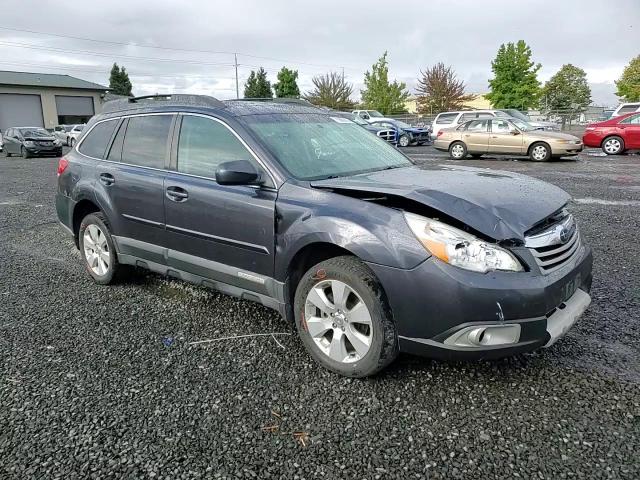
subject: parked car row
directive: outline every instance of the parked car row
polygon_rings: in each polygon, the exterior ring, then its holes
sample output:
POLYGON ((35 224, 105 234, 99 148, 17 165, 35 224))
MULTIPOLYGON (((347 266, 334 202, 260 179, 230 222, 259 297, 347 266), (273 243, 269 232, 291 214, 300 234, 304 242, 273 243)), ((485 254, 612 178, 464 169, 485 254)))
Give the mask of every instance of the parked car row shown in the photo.
MULTIPOLYGON (((103 112, 92 119, 77 145, 58 162, 57 216, 75 241, 88 274, 98 284, 109 284, 125 274, 128 266, 145 268, 260 303, 276 310, 296 326, 302 343, 313 359, 329 370, 351 377, 371 376, 404 352, 445 359, 479 359, 503 357, 553 345, 578 320, 590 303, 592 252, 581 238, 576 222, 568 209, 570 196, 558 187, 518 174, 432 164, 418 168, 402 152, 334 113, 294 101, 220 101, 211 97, 178 96, 129 98, 104 104, 103 112)), ((512 133, 508 125, 518 120, 492 118, 472 120, 451 135, 484 134, 501 133, 524 144, 529 132, 512 133)))
POLYGON ((3 136, 4 150, 7 157, 14 155, 19 155, 26 159, 32 156, 52 155, 57 156, 62 156, 62 142, 51 133, 40 127, 15 127, 6 129, 3 136))
POLYGON ((78 139, 85 125, 83 124, 77 124, 73 125, 59 125, 53 129, 53 134, 62 142, 67 146, 73 147, 78 139))

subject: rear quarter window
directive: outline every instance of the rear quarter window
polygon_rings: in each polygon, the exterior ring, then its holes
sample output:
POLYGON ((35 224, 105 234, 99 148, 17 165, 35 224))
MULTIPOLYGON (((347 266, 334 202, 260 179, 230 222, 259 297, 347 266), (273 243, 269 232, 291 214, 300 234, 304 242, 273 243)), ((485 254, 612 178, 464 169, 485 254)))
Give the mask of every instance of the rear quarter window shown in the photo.
POLYGON ((452 113, 448 114, 441 114, 436 117, 435 123, 440 124, 448 124, 453 123, 456 118, 459 115, 456 113, 452 113))
POLYGON ((164 168, 165 160, 168 150, 167 146, 171 124, 173 119, 173 115, 150 115, 148 116, 139 116, 130 118, 127 127, 122 150, 122 162, 134 165, 160 169, 164 168))
POLYGON ((104 158, 107 147, 117 124, 118 120, 114 119, 99 123, 91 130, 83 140, 78 149, 79 152, 87 156, 100 159, 104 158))

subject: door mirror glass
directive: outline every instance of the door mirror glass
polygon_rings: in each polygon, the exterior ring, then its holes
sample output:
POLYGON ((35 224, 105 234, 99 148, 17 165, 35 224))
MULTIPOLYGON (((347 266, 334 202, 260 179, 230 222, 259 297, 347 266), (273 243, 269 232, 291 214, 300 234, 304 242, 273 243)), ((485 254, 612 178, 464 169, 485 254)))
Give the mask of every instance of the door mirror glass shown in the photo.
POLYGON ((260 175, 251 162, 247 160, 237 160, 235 161, 225 162, 220 164, 216 170, 215 173, 216 182, 221 185, 254 185, 262 183, 260 180, 260 175))
POLYGON ((510 130, 510 133, 513 135, 519 135, 520 133, 521 132, 517 129, 512 127, 510 130))

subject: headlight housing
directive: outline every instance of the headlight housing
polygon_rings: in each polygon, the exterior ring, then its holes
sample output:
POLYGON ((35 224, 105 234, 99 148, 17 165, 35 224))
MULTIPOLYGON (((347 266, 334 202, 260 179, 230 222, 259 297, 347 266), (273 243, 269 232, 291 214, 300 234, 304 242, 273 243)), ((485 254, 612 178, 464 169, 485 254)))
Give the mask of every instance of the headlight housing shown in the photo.
POLYGON ((29 140, 26 140, 22 143, 27 147, 31 147, 35 146, 35 144, 34 142, 29 140))
POLYGON ((516 272, 523 271, 522 265, 510 252, 496 245, 488 243, 466 232, 441 222, 414 214, 405 212, 404 216, 410 228, 426 249, 433 255, 448 264, 472 271, 484 273, 495 270, 516 272))

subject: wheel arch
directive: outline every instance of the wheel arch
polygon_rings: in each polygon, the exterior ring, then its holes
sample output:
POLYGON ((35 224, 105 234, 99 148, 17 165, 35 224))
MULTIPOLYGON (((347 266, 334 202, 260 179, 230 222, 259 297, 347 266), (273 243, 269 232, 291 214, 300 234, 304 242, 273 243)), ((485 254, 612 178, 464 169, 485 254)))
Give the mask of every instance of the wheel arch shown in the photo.
POLYGON ((82 219, 91 213, 102 211, 94 201, 84 198, 77 203, 74 207, 72 217, 72 229, 76 246, 79 247, 79 239, 78 234, 80 227, 82 219))
POLYGON ((534 141, 528 146, 527 151, 527 156, 531 155, 531 151, 534 146, 539 144, 543 144, 547 148, 549 149, 550 155, 553 155, 553 150, 549 143, 545 141, 541 140, 538 140, 534 141))
POLYGON ((621 151, 625 150, 625 143, 624 139, 620 134, 616 133, 609 133, 604 137, 600 143, 600 148, 603 148, 605 142, 613 137, 620 139, 622 143, 622 147, 621 151))

